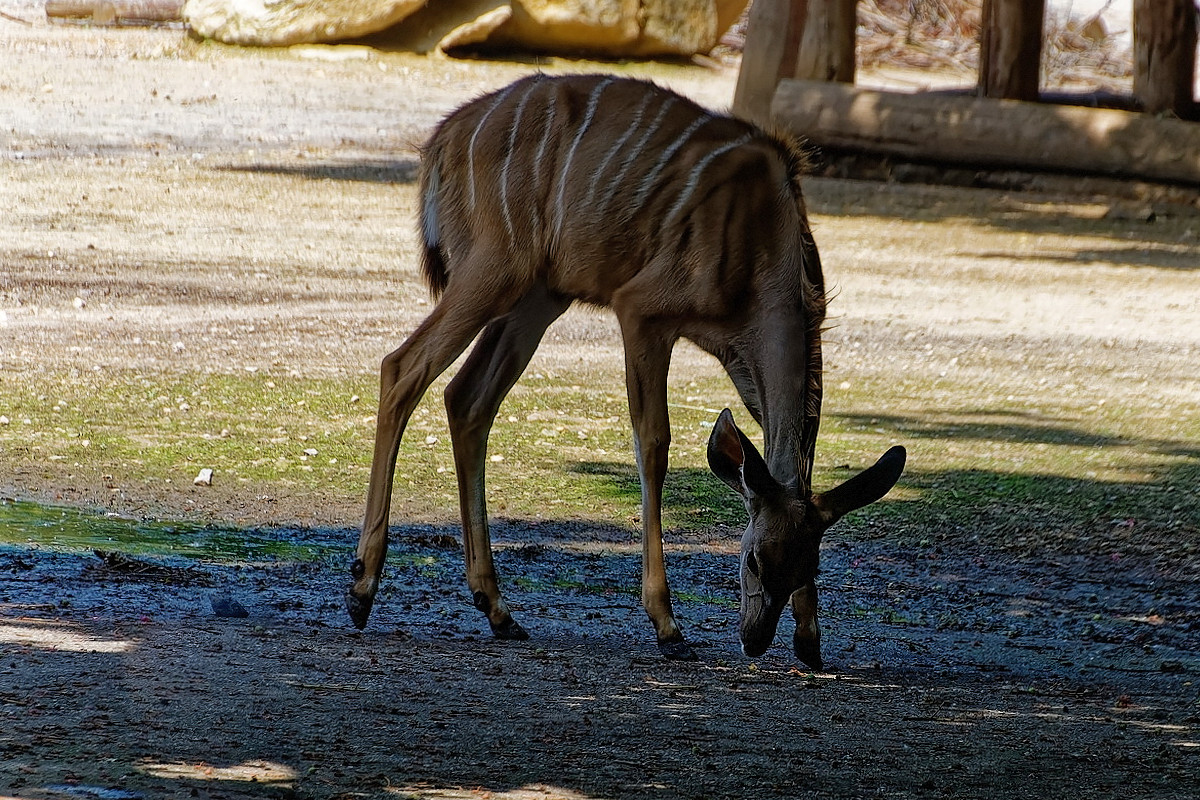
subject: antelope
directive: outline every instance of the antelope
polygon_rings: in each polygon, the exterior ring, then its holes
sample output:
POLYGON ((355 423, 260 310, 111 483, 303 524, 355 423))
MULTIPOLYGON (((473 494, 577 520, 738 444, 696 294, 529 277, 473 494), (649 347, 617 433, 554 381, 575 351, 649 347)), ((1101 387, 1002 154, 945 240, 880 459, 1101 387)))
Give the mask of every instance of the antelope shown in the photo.
POLYGON ((821 336, 825 310, 823 274, 800 191, 801 150, 795 141, 730 116, 717 114, 652 83, 601 75, 552 77, 537 74, 468 103, 445 117, 423 148, 419 177, 419 231, 423 245, 423 272, 437 304, 405 342, 382 361, 379 408, 364 524, 352 569, 346 607, 355 626, 365 628, 383 571, 394 470, 405 425, 429 385, 478 337, 477 343, 444 392, 458 485, 468 588, 497 639, 528 639, 501 594, 492 556, 485 495, 486 444, 499 405, 525 369, 548 326, 576 302, 613 309, 622 335, 636 463, 641 483, 642 603, 666 659, 696 659, 673 614, 662 545, 661 503, 670 439, 666 376, 674 343, 683 336, 717 358, 764 434, 765 457, 739 429, 727 408, 714 423, 707 456, 715 474, 743 497, 750 521, 741 542, 740 637, 744 653, 754 658, 769 649, 784 607, 790 603, 797 623, 793 649, 801 662, 821 668, 816 583, 819 545, 824 531, 844 514, 882 498, 899 479, 906 452, 895 446, 873 465, 829 492, 813 494, 811 478, 821 401, 821 336))

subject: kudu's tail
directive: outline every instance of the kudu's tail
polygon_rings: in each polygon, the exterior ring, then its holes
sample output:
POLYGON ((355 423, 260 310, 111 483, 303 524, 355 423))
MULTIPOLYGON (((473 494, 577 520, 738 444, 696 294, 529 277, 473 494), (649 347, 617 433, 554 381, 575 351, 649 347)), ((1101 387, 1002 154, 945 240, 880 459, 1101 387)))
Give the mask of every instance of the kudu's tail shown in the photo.
POLYGON ((419 185, 421 202, 419 211, 420 229, 422 244, 422 270, 433 297, 438 298, 447 286, 448 272, 441 237, 441 184, 440 169, 441 153, 439 148, 431 146, 422 153, 422 162, 419 178, 419 185))

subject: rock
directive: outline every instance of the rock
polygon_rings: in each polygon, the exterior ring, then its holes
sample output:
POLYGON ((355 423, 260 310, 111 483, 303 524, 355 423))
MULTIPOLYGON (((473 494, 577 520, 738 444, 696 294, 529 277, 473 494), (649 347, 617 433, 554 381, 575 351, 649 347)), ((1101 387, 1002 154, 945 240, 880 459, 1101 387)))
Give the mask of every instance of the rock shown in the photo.
POLYGON ((708 52, 746 7, 748 0, 430 0, 240 0, 186 0, 183 17, 197 34, 232 44, 275 46, 334 42, 383 31, 379 38, 389 46, 423 53, 470 47, 588 54, 608 57, 685 56, 708 52))
POLYGON ((455 48, 476 46, 486 42, 495 30, 509 21, 512 15, 511 3, 507 0, 433 0, 409 17, 386 31, 382 36, 389 46, 421 53, 439 52, 455 48))
POLYGON ((212 486, 213 469, 203 468, 193 480, 193 484, 197 486, 212 486))
MULTIPOLYGON (((487 46, 508 47, 547 52, 575 52, 611 57, 689 55, 708 52, 716 45, 721 34, 733 24, 746 5, 745 0, 512 0, 510 19, 496 27, 483 44, 487 46)), ((454 43, 447 42, 440 45, 446 50, 454 43)))
POLYGON ((331 42, 354 38, 385 29, 408 16, 424 5, 424 0, 186 0, 183 10, 184 21, 200 36, 231 44, 281 46, 296 44, 331 42))
POLYGON ((217 617, 236 618, 246 618, 250 615, 245 607, 241 605, 238 601, 227 595, 217 595, 210 596, 210 603, 214 613, 217 617))

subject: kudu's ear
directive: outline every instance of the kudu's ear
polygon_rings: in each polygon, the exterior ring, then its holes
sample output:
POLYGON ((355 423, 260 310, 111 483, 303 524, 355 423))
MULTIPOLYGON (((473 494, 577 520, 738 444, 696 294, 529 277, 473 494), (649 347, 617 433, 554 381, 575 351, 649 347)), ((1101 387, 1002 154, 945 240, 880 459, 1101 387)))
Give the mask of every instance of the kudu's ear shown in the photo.
POLYGON ((711 432, 707 452, 709 464, 714 474, 746 499, 756 496, 771 497, 780 495, 785 490, 770 473, 764 460, 753 444, 738 428, 728 408, 721 412, 711 432))
POLYGON ((834 488, 813 497, 813 503, 829 526, 846 514, 881 499, 895 485, 903 471, 906 460, 906 449, 901 446, 893 446, 875 464, 834 488))

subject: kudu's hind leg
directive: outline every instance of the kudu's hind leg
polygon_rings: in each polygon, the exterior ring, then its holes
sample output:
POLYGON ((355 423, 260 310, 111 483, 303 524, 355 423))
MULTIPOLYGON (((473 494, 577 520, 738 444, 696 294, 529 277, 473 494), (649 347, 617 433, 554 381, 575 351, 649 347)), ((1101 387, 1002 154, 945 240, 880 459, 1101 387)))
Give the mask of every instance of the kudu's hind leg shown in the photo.
POLYGON ((552 296, 539 287, 522 298, 507 316, 490 324, 481 335, 470 356, 446 389, 445 400, 453 446, 461 507, 467 580, 475 606, 487 616, 494 635, 501 639, 527 639, 529 634, 513 619, 500 591, 492 557, 485 492, 486 455, 488 435, 501 403, 526 367, 548 326, 566 310, 570 301, 552 296))
MULTIPOLYGON (((438 305, 401 347, 384 358, 381 368, 380 397, 364 524, 351 570, 353 581, 346 599, 348 613, 357 628, 365 627, 377 592, 387 550, 387 528, 396 460, 403 432, 414 409, 432 381, 458 357, 497 309, 497 298, 494 293, 482 296, 452 284, 446 291, 438 305)), ((507 309, 509 301, 500 305, 500 313, 507 309)))

